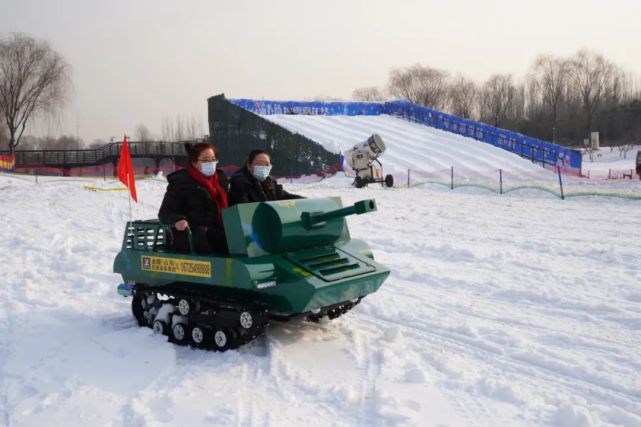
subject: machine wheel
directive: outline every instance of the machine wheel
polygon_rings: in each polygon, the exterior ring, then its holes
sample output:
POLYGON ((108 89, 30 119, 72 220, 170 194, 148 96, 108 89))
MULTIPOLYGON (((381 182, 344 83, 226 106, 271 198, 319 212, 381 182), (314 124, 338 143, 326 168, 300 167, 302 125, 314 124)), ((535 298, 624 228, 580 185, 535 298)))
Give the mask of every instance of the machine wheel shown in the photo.
POLYGON ((357 175, 355 179, 354 184, 356 188, 361 188, 365 186, 366 184, 364 179, 357 175))
POLYGON ((168 334, 167 327, 163 321, 159 320, 155 320, 153 323, 153 330, 155 334, 160 334, 164 335, 168 334))
POLYGON ((254 324, 253 317, 251 313, 247 311, 245 311, 240 314, 240 324, 242 328, 246 329, 250 329, 253 325, 254 324))
POLYGON ((385 176, 385 180, 384 184, 389 188, 393 187, 394 183, 393 175, 389 174, 385 176))
POLYGON ((178 303, 177 305, 178 311, 182 316, 187 316, 192 310, 192 306, 190 302, 187 299, 181 298, 178 303))
POLYGON ((147 326, 147 324, 142 303, 144 296, 143 296, 137 294, 132 297, 132 313, 137 323, 140 327, 147 326))
POLYGON ((172 337, 176 342, 181 343, 185 341, 187 337, 187 333, 185 325, 180 323, 178 323, 173 326, 172 331, 172 337))
POLYGON ((205 328, 200 326, 194 326, 191 330, 190 336, 194 344, 201 346, 205 344, 210 341, 210 335, 209 331, 205 328))
POLYGON ((213 342, 215 349, 220 351, 224 351, 228 349, 231 343, 232 339, 231 335, 228 330, 224 329, 219 329, 214 332, 213 337, 213 342))
POLYGON ((308 316, 307 315, 307 320, 314 323, 319 323, 321 320, 323 316, 324 315, 316 314, 312 314, 308 316))

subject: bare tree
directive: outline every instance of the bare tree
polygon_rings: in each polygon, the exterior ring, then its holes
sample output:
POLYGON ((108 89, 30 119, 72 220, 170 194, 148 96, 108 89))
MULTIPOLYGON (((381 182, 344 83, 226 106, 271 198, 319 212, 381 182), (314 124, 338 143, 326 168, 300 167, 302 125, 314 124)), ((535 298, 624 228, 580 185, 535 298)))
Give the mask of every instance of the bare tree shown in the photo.
POLYGON ((549 107, 552 124, 552 141, 555 142, 556 138, 556 129, 558 118, 559 108, 564 99, 567 85, 567 77, 569 68, 569 64, 566 60, 549 55, 541 55, 535 60, 530 78, 532 84, 532 88, 540 97, 543 103, 549 107))
POLYGON ((68 66, 62 57, 50 47, 46 41, 37 40, 26 35, 13 33, 6 37, 0 38, 0 115, 6 123, 9 135, 9 150, 13 154, 19 143, 29 119, 35 114, 51 112, 62 104, 69 83, 68 66))
POLYGON ((525 84, 523 83, 515 85, 515 93, 513 101, 510 108, 508 112, 508 118, 513 120, 517 120, 521 119, 525 117, 526 105, 526 91, 525 84))
POLYGON ((537 119, 541 118, 544 114, 545 110, 544 106, 540 92, 531 75, 527 77, 527 89, 526 93, 527 97, 527 102, 526 115, 531 118, 537 119))
POLYGON ((611 74, 608 85, 606 85, 606 90, 604 100, 605 105, 612 108, 632 99, 632 82, 630 76, 626 75, 617 65, 611 64, 611 74))
POLYGON ((389 91, 391 95, 407 99, 408 101, 422 105, 427 107, 441 110, 444 109, 447 96, 448 86, 448 76, 447 72, 432 68, 423 66, 418 64, 404 69, 396 69, 391 72, 389 80, 389 91))
POLYGON ((449 109, 452 114, 465 118, 471 119, 474 113, 475 106, 477 102, 478 90, 474 81, 467 79, 460 74, 449 87, 448 98, 449 109))
MULTIPOLYGON (((8 132, 6 128, 6 125, 4 125, 4 121, 0 121, 0 147, 7 146, 8 146, 9 140, 8 132)), ((0 118, 1 120, 1 115, 0 118)))
POLYGON ((42 138, 41 145, 43 147, 47 147, 47 149, 64 150, 75 150, 79 149, 84 145, 82 141, 78 138, 74 136, 70 135, 62 135, 58 137, 51 137, 51 136, 42 138))
POLYGON ((135 132, 135 136, 137 139, 137 141, 151 141, 152 137, 151 133, 147 127, 147 126, 141 123, 136 128, 135 132))
POLYGON ((202 121, 195 115, 187 116, 176 115, 174 120, 164 116, 161 122, 161 140, 164 142, 174 142, 191 140, 195 140, 203 137, 204 134, 202 121))
POLYGON ((599 107, 607 96, 608 91, 613 91, 613 81, 617 72, 617 67, 607 61, 602 55, 586 50, 581 50, 571 59, 570 63, 569 74, 572 84, 573 91, 577 96, 583 110, 585 117, 586 130, 588 134, 592 129, 593 118, 599 107))
POLYGON ((195 140, 203 137, 202 123, 195 114, 185 119, 186 125, 186 135, 188 139, 195 140))
POLYGON ((634 148, 634 144, 630 142, 625 142, 618 146, 618 148, 620 157, 623 157, 623 159, 627 159, 627 153, 633 149, 634 148))
POLYGON ((498 127, 511 117, 514 109, 515 99, 517 95, 517 90, 512 81, 512 75, 492 75, 483 85, 480 93, 479 102, 479 108, 482 121, 498 127))
POLYGON ((175 141, 174 136, 175 138, 174 125, 169 117, 163 117, 161 121, 161 138, 163 142, 168 142, 175 141))
POLYGON ((379 102, 384 100, 384 96, 376 86, 367 86, 369 87, 364 87, 356 89, 352 94, 352 98, 356 101, 369 102, 379 102))
POLYGON ((99 138, 95 139, 85 147, 88 149, 97 149, 102 147, 106 145, 108 143, 107 142, 99 138))
POLYGON ((185 121, 182 116, 178 115, 177 115, 175 119, 175 124, 173 140, 176 141, 182 141, 186 140, 186 129, 187 127, 185 121))

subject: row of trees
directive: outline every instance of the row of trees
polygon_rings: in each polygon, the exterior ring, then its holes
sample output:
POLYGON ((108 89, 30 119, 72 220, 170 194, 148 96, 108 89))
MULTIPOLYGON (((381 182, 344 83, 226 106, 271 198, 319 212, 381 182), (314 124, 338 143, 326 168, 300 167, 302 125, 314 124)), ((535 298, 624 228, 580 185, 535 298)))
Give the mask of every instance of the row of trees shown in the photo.
MULTIPOLYGON (((136 126, 133 134, 128 135, 128 139, 134 141, 161 141, 165 142, 184 141, 192 141, 203 137, 202 124, 195 116, 187 117, 178 115, 173 119, 166 117, 162 119, 162 133, 159 138, 153 134, 144 123, 136 126)), ((105 139, 97 139, 90 143, 87 143, 77 136, 67 135, 62 135, 57 137, 49 136, 38 137, 31 135, 23 135, 20 139, 20 150, 59 150, 82 149, 93 149, 101 147, 111 142, 117 142, 121 141, 122 136, 116 136, 105 139)), ((9 144, 8 132, 2 132, 2 124, 0 124, 0 147, 5 147, 9 144)))
POLYGON ((406 68, 392 70, 386 88, 366 87, 354 90, 353 99, 363 101, 379 101, 392 98, 402 98, 427 107, 567 145, 579 145, 593 131, 600 131, 602 140, 614 144, 623 144, 633 140, 641 142, 641 93, 633 84, 631 76, 600 54, 585 49, 565 58, 548 55, 540 55, 531 66, 529 72, 522 82, 516 82, 511 74, 495 74, 480 84, 461 75, 452 76, 446 71, 417 64, 406 68))

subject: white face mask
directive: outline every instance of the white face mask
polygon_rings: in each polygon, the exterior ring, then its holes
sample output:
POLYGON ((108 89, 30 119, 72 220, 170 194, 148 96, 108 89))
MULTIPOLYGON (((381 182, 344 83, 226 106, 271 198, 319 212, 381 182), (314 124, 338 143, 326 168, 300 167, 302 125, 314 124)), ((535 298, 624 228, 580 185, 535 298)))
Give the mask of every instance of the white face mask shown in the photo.
POLYGON ((253 171, 252 173, 255 178, 260 181, 264 181, 269 175, 272 167, 270 166, 255 166, 253 167, 253 171))
POLYGON ((202 161, 200 170, 202 174, 208 177, 212 177, 216 170, 217 161, 212 161, 214 162, 203 162, 202 161))

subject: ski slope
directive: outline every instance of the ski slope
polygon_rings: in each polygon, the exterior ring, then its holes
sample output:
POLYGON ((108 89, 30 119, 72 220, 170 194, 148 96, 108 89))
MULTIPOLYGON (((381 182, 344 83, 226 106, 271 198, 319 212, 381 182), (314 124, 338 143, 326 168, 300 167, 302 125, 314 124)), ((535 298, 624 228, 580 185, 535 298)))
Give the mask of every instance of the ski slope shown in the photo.
MULTIPOLYGON (((353 189, 349 178, 335 177, 313 185, 287 185, 287 190, 309 197, 341 196, 345 204, 366 198, 376 198, 379 211, 347 218, 352 236, 369 242, 378 261, 391 268, 391 275, 379 290, 346 315, 330 322, 272 325, 266 336, 236 351, 216 353, 175 346, 145 328, 138 328, 130 313, 130 301, 115 293, 120 277, 112 273, 112 261, 120 247, 129 209, 125 191, 87 192, 84 179, 41 178, 39 183, 0 174, 0 416, 0 426, 304 426, 641 426, 641 270, 637 255, 641 253, 639 201, 587 197, 566 202, 540 192, 503 195, 462 189, 454 191, 437 187, 353 189)), ((155 218, 166 187, 165 179, 138 181, 139 203, 133 205, 133 218, 155 218)), ((118 182, 97 180, 90 183, 105 189, 120 187, 118 182)))
POLYGON ((379 133, 386 145, 386 150, 380 159, 383 164, 385 173, 399 174, 406 173, 408 169, 416 171, 440 171, 451 167, 481 173, 492 173, 499 169, 517 174, 541 172, 542 168, 519 156, 489 144, 417 123, 387 115, 371 116, 274 115, 262 115, 263 118, 279 125, 290 131, 303 135, 324 146, 328 151, 336 153, 343 152, 364 141, 373 133, 379 133))

